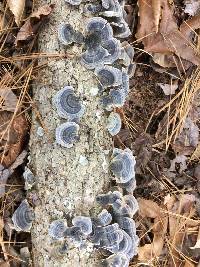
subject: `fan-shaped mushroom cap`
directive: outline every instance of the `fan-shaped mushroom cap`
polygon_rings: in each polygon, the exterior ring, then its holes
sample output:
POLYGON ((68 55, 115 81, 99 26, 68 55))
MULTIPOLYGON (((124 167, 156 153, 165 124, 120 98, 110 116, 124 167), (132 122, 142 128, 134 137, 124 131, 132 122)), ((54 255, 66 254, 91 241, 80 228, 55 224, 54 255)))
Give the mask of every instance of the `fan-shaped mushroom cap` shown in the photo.
POLYGON ((19 206, 15 211, 12 217, 12 222, 13 220, 14 227, 16 231, 20 231, 29 232, 32 226, 32 223, 34 219, 34 212, 33 210, 28 203, 27 200, 23 200, 19 206))
POLYGON ((64 232, 64 236, 67 237, 71 238, 74 241, 80 244, 82 241, 83 234, 82 233, 80 229, 80 227, 74 226, 70 227, 67 227, 64 232))
POLYGON ((66 3, 76 6, 81 4, 82 0, 65 0, 66 3))
POLYGON ((134 168, 136 161, 135 163, 135 159, 130 149, 124 149, 126 150, 121 150, 119 154, 113 157, 113 158, 111 161, 110 168, 119 183, 125 183, 129 181, 135 174, 134 168))
POLYGON ((117 18, 116 22, 112 22, 111 25, 113 26, 114 36, 122 39, 125 38, 127 38, 130 34, 131 36, 131 32, 128 25, 125 20, 121 17, 119 18, 117 18))
POLYGON ((102 212, 98 214, 98 219, 97 217, 98 224, 102 226, 106 226, 110 224, 112 221, 112 215, 105 209, 104 209, 101 211, 102 212))
POLYGON ((62 146, 67 148, 71 148, 73 145, 78 139, 78 137, 79 125, 74 122, 67 122, 60 125, 60 126, 56 128, 56 142, 62 146))
POLYGON ((110 192, 112 191, 108 192, 107 194, 101 194, 96 197, 96 201, 101 205, 104 206, 109 205, 115 202, 116 200, 121 198, 122 196, 122 194, 118 191, 110 192))
POLYGON ((48 232, 51 237, 57 240, 62 240, 64 237, 65 236, 64 233, 65 232, 67 228, 67 224, 66 220, 60 219, 56 220, 55 220, 50 224, 48 232))
POLYGON ((102 5, 100 4, 86 4, 84 8, 84 12, 89 14, 93 14, 93 15, 100 12, 102 9, 102 5))
POLYGON ((108 122, 106 127, 111 135, 113 136, 119 133, 119 132, 121 128, 122 122, 121 123, 121 118, 119 114, 114 112, 111 112, 108 118, 108 122))
POLYGON ((74 41, 74 36, 75 32, 73 28, 70 24, 61 24, 60 26, 59 24, 58 31, 58 38, 61 43, 65 45, 68 45, 73 43, 74 41))
POLYGON ((123 198, 123 200, 125 203, 130 209, 133 215, 131 217, 138 211, 139 207, 137 200, 133 195, 125 195, 123 198))
POLYGON ((108 21, 100 17, 92 17, 88 22, 86 26, 86 31, 90 34, 94 33, 98 33, 100 38, 101 38, 102 42, 106 42, 113 37, 113 32, 112 28, 108 22, 108 21))
POLYGON ((102 236, 103 231, 103 227, 95 225, 93 225, 93 231, 89 236, 89 240, 95 245, 100 245, 100 241, 102 236))
POLYGON ((81 232, 86 235, 88 235, 92 233, 92 222, 90 218, 89 217, 81 216, 77 216, 73 218, 72 222, 75 227, 79 227, 81 232))
POLYGON ((101 45, 108 51, 109 55, 104 58, 104 63, 107 64, 111 64, 115 62, 119 57, 121 53, 120 44, 119 40, 116 39, 116 38, 112 38, 108 40, 101 45))
POLYGON ((130 250, 133 246, 133 243, 131 237, 123 230, 121 230, 123 234, 123 238, 119 244, 119 247, 118 252, 119 252, 123 253, 127 255, 130 250))
POLYGON ((102 107, 109 111, 111 111, 116 107, 122 107, 124 105, 126 98, 125 94, 123 89, 111 89, 109 95, 107 96, 103 96, 101 100, 102 107))
POLYGON ((55 258, 60 258, 65 257, 67 252, 68 252, 68 246, 66 242, 64 244, 60 245, 60 244, 54 247, 53 248, 51 252, 51 255, 55 258))
POLYGON ((26 167, 25 166, 25 170, 23 174, 24 179, 25 183, 25 190, 27 190, 31 189, 33 185, 34 185, 36 180, 34 175, 30 169, 26 167))
POLYGON ((135 191, 136 186, 136 182, 135 175, 134 177, 130 179, 127 183, 118 183, 118 185, 122 188, 123 188, 129 193, 133 193, 134 189, 135 191))
POLYGON ((68 119, 81 118, 84 113, 85 109, 78 97, 74 94, 74 90, 73 87, 69 86, 67 86, 57 92, 53 100, 54 103, 57 109, 57 111, 60 117, 68 119))
POLYGON ((134 220, 128 217, 127 217, 120 216, 115 218, 117 222, 119 225, 120 229, 123 229, 128 235, 132 237, 132 236, 136 236, 136 228, 134 220))
POLYGON ((101 13, 103 16, 108 17, 122 17, 123 15, 123 10, 118 1, 119 0, 102 0, 102 5, 105 10, 101 13))
POLYGON ((122 84, 122 74, 120 70, 111 66, 102 66, 104 67, 97 68, 95 69, 95 73, 97 76, 102 86, 105 87, 117 86, 122 84))
POLYGON ((99 67, 101 67, 103 65, 104 59, 107 55, 108 57, 108 51, 101 46, 98 46, 96 49, 92 50, 86 50, 83 54, 82 52, 81 61, 82 65, 86 67, 88 69, 93 69, 99 67))
POLYGON ((110 231, 105 233, 104 231, 100 241, 100 246, 107 249, 108 250, 112 252, 113 248, 114 248, 118 247, 119 244, 123 238, 123 235, 121 230, 114 230, 112 231, 112 230, 110 231))

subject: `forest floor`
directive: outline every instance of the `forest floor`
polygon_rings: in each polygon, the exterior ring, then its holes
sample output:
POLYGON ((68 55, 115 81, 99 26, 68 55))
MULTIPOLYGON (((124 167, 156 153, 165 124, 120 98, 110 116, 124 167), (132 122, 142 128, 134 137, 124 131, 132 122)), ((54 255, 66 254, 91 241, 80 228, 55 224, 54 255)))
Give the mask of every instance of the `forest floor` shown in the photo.
MULTIPOLYGON (((155 0, 129 0, 125 6, 127 13, 127 21, 132 31, 132 36, 127 40, 135 49, 134 61, 136 65, 135 75, 130 80, 130 90, 129 97, 123 109, 118 110, 123 120, 123 126, 120 132, 114 139, 116 147, 129 147, 137 158, 136 169, 137 188, 134 193, 138 200, 140 209, 135 218, 140 243, 137 257, 131 262, 130 266, 177 266, 181 267, 200 266, 200 145, 199 141, 200 113, 200 45, 198 31, 200 27, 200 4, 198 0, 174 0, 169 1, 155 0)), ((59 55, 52 55, 38 54, 35 45, 40 26, 51 14, 53 6, 42 7, 34 13, 32 0, 24 1, 20 0, 20 5, 16 6, 13 1, 0 1, 0 104, 1 163, 0 168, 1 181, 0 194, 1 199, 0 220, 0 243, 1 247, 0 266, 26 266, 21 261, 29 257, 27 247, 31 254, 31 237, 29 233, 18 233, 13 230, 11 218, 14 211, 25 197, 31 202, 34 197, 34 191, 28 194, 24 189, 23 173, 27 162, 29 132, 31 128, 31 112, 35 112, 42 127, 46 130, 36 106, 31 97, 31 85, 37 77, 37 72, 46 64, 38 65, 38 58, 43 57, 49 60, 54 59, 59 55), (21 21, 22 12, 27 19, 21 21)))

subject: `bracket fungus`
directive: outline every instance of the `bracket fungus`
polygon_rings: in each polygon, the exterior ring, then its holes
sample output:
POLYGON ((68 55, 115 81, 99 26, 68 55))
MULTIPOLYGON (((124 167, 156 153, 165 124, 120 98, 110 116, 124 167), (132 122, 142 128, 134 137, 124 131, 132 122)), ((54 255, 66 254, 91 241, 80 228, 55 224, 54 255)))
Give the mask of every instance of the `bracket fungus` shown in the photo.
POLYGON ((25 200, 27 199, 23 200, 19 206, 15 211, 12 217, 12 219, 14 226, 15 230, 18 231, 29 232, 32 226, 32 223, 34 219, 34 214, 33 210, 30 206, 27 200, 25 200))
POLYGON ((121 123, 121 118, 119 114, 114 112, 111 112, 109 116, 107 121, 108 121, 106 128, 108 129, 109 133, 113 136, 119 133, 119 132, 121 128, 122 122, 121 123))
POLYGON ((79 125, 74 122, 67 122, 60 125, 60 126, 56 128, 56 142, 62 146, 67 148, 71 148, 75 142, 77 142, 79 139, 78 133, 79 131, 79 125))
POLYGON ((65 0, 65 2, 71 5, 77 6, 81 4, 82 0, 65 0))
POLYGON ((69 45, 73 43, 75 43, 82 44, 84 41, 84 37, 80 32, 76 32, 70 24, 60 24, 58 28, 58 38, 60 42, 64 45, 69 45))
POLYGON ((105 267, 128 267, 129 265, 129 260, 125 254, 121 253, 115 253, 117 254, 113 254, 104 260, 102 262, 102 266, 105 267))
POLYGON ((25 190, 27 190, 31 189, 33 185, 34 185, 36 180, 34 175, 30 169, 26 167, 25 166, 25 170, 23 174, 24 179, 25 183, 25 190))
POLYGON ((96 74, 101 85, 106 88, 108 87, 117 86, 122 84, 122 74, 120 70, 111 66, 103 66, 103 67, 95 69, 95 74, 96 74))
POLYGON ((66 220, 59 219, 57 220, 56 220, 51 223, 49 227, 49 231, 48 232, 49 234, 53 239, 60 240, 64 239, 64 234, 67 228, 66 220))
POLYGON ((110 213, 105 209, 104 208, 101 212, 100 214, 99 212, 97 219, 98 225, 102 226, 106 226, 110 224, 112 221, 112 217, 111 213, 110 213))
POLYGON ((122 195, 119 191, 110 192, 112 191, 108 192, 107 194, 101 194, 96 197, 96 201, 101 205, 104 206, 113 204, 117 199, 121 199, 122 195))
POLYGON ((112 111, 114 107, 122 107, 124 105, 126 98, 124 91, 125 90, 118 88, 120 89, 111 89, 108 96, 103 96, 101 100, 101 103, 103 107, 104 108, 108 111, 112 111))
POLYGON ((106 17, 122 17, 123 15, 123 10, 118 1, 116 0, 102 0, 102 5, 104 9, 104 10, 101 14, 106 17))
POLYGON ((53 102, 56 107, 58 115, 63 118, 72 120, 73 119, 82 117, 84 113, 85 109, 78 97, 74 94, 74 90, 72 86, 67 86, 62 89, 58 91, 54 97, 53 102))
POLYGON ((135 159, 130 149, 126 149, 124 150, 118 149, 117 156, 115 150, 113 159, 111 161, 110 168, 113 174, 115 175, 117 182, 121 183, 125 183, 135 176, 134 165, 135 167, 135 159))
POLYGON ((92 222, 90 218, 91 217, 77 216, 73 218, 72 223, 74 226, 80 228, 80 230, 83 234, 88 235, 92 233, 92 222))
POLYGON ((136 187, 136 181, 135 176, 128 181, 129 182, 123 183, 118 183, 119 186, 127 191, 127 192, 132 194, 136 187))

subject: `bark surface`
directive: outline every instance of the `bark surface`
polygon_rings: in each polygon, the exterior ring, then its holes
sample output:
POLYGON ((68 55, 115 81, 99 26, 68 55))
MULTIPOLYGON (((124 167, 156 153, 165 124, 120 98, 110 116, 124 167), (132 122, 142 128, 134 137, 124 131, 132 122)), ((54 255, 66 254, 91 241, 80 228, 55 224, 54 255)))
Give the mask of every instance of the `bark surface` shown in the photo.
MULTIPOLYGON (((30 165, 36 176, 37 181, 36 188, 37 196, 40 202, 35 209, 35 220, 33 224, 32 233, 34 260, 34 266, 39 267, 54 267, 99 266, 98 253, 92 249, 87 248, 82 250, 75 248, 70 244, 70 248, 67 254, 63 257, 56 257, 54 251, 58 243, 53 241, 48 235, 48 229, 49 225, 53 220, 76 215, 92 215, 96 213, 98 209, 95 199, 96 195, 108 189, 109 180, 109 176, 106 170, 108 165, 108 156, 106 152, 111 148, 111 140, 105 128, 106 120, 105 114, 99 106, 99 101, 98 97, 92 95, 92 89, 97 87, 96 81, 93 72, 86 70, 80 63, 78 56, 80 55, 82 48, 75 45, 70 48, 66 48, 60 44, 57 38, 57 29, 59 24, 64 23, 70 23, 77 30, 84 32, 85 25, 88 18, 83 13, 83 5, 76 7, 71 7, 63 1, 56 1, 54 12, 50 15, 50 21, 43 27, 38 40, 40 52, 55 53, 62 53, 66 52, 76 54, 76 58, 68 59, 50 60, 48 64, 41 72, 37 81, 36 85, 33 89, 33 96, 43 120, 45 126, 48 131, 42 137, 37 134, 39 123, 33 113, 33 124, 31 132, 30 157, 30 165), (74 87, 76 94, 80 96, 86 107, 85 113, 80 122, 80 141, 74 145, 72 149, 63 148, 55 143, 55 130, 57 126, 66 121, 59 118, 55 108, 52 103, 52 97, 66 85, 71 85, 74 87)), ((38 1, 39 5, 46 4, 46 1, 38 1)))

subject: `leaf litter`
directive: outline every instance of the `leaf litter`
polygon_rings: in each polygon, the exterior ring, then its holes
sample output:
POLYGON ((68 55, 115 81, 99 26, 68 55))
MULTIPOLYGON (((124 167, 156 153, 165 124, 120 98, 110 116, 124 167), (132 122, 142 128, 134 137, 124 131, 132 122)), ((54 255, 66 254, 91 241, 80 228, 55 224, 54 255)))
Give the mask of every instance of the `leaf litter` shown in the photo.
MULTIPOLYGON (((115 146, 121 148, 128 147, 133 150, 137 160, 136 169, 137 188, 134 194, 138 199, 140 209, 135 219, 140 240, 138 255, 129 266, 141 266, 142 264, 150 266, 196 266, 200 260, 199 245, 200 190, 199 165, 200 154, 199 133, 199 109, 200 97, 199 86, 200 82, 198 30, 200 26, 198 1, 193 0, 177 1, 151 0, 138 0, 138 2, 129 0, 125 5, 128 15, 128 21, 133 34, 128 41, 135 47, 135 54, 134 59, 137 67, 134 75, 130 80, 130 96, 124 107, 119 112, 123 119, 123 126, 120 133, 114 138, 115 146)), ((30 110, 35 113, 38 120, 45 132, 45 126, 34 102, 30 95, 31 82, 37 78, 39 66, 37 49, 33 49, 41 24, 45 22, 53 11, 53 5, 40 6, 34 13, 32 5, 24 7, 24 0, 10 1, 8 3, 9 11, 4 5, 0 6, 0 25, 3 30, 1 36, 4 46, 0 49, 1 57, 0 101, 1 105, 0 115, 1 153, 0 177, 1 187, 0 193, 2 206, 0 218, 0 223, 2 235, 0 242, 2 253, 0 260, 0 265, 11 266, 21 266, 22 254, 21 249, 31 251, 31 236, 16 234, 13 240, 13 231, 11 219, 13 212, 26 196, 32 206, 40 202, 35 191, 25 192, 22 174, 27 161, 28 132, 30 127, 30 110), (20 239, 25 244, 17 243, 20 239)), ((48 55, 44 53, 39 56, 53 58, 59 55, 48 55)))

